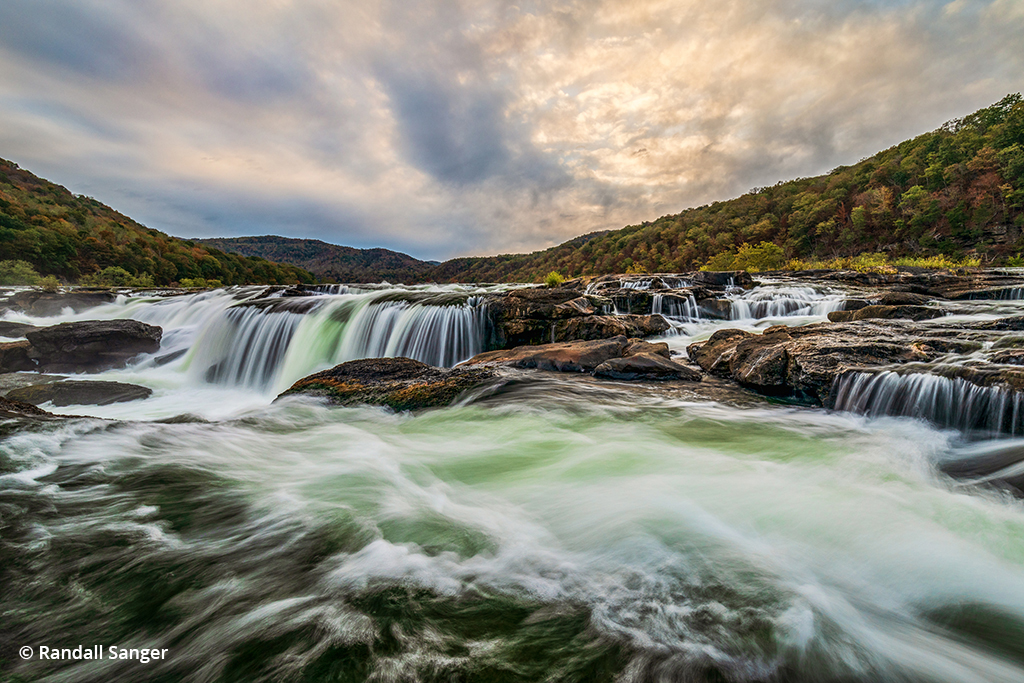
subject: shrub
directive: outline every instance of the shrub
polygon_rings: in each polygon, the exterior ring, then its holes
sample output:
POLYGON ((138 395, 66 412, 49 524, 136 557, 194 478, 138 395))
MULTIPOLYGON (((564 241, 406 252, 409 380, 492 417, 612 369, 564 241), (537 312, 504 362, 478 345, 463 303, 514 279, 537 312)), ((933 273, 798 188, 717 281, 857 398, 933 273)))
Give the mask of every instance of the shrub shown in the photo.
POLYGON ((39 282, 40 276, 29 262, 21 260, 6 260, 0 262, 0 285, 34 285, 39 282))
POLYGON ((151 287, 155 284, 152 275, 145 273, 136 276, 119 266, 110 266, 102 270, 82 278, 80 284, 92 286, 123 287, 151 287))
POLYGON ((566 280, 561 274, 556 271, 550 271, 544 280, 544 283, 547 287, 552 288, 556 287, 562 284, 566 280))
POLYGON ((205 279, 200 277, 198 278, 184 278, 180 281, 179 285, 184 288, 195 288, 204 289, 208 288, 213 289, 222 287, 223 283, 218 279, 205 279))
POLYGON ((39 280, 38 286, 45 292, 58 292, 61 282, 53 275, 48 275, 39 280))

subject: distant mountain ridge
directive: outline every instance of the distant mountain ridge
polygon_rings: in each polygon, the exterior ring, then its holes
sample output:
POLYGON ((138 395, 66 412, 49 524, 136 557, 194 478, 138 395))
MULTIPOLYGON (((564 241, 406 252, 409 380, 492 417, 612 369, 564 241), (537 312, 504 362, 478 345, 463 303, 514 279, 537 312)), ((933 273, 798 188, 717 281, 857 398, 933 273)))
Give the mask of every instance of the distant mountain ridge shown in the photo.
POLYGON ((428 272, 438 264, 420 260, 406 254, 381 248, 361 249, 337 245, 318 240, 265 235, 267 236, 226 238, 200 238, 192 241, 231 253, 295 265, 309 271, 322 280, 355 283, 378 282, 383 281, 408 283, 422 281, 428 272))
POLYGON ((187 280, 215 281, 224 284, 293 284, 314 282, 313 275, 299 267, 224 252, 211 246, 202 246, 142 225, 93 198, 74 194, 64 187, 38 177, 9 160, 0 159, 0 262, 23 262, 42 275, 51 275, 73 282, 113 269, 131 277, 142 277, 156 285, 166 285, 187 280))

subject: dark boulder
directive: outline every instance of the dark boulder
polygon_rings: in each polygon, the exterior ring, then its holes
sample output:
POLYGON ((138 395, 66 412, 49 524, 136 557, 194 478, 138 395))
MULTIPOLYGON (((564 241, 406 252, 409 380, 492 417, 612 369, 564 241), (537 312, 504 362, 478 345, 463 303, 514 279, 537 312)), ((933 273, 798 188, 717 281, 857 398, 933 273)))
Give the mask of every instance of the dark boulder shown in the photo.
POLYGON ((4 397, 0 397, 0 418, 19 418, 58 417, 31 404, 11 399, 4 397))
POLYGON ((507 350, 500 350, 481 353, 462 364, 460 367, 479 365, 496 365, 566 372, 583 372, 593 370, 605 361, 622 356, 629 343, 626 337, 621 335, 607 339, 523 346, 507 350))
POLYGON ((745 271, 697 271, 691 276, 694 283, 716 287, 735 286, 747 288, 753 286, 754 282, 750 275, 745 271))
POLYGON ((846 322, 870 319, 904 319, 917 321, 931 319, 943 316, 945 312, 939 308, 914 305, 870 305, 851 311, 847 310, 829 312, 828 317, 831 322, 846 322))
POLYGON ((560 321, 552 326, 552 340, 556 342, 574 340, 596 340, 622 335, 628 338, 656 336, 662 334, 672 327, 662 315, 593 315, 560 321))
POLYGON ((701 312, 706 316, 714 319, 727 320, 731 319, 732 307, 732 301, 728 299, 705 298, 698 302, 701 312))
POLYGON ((877 303, 883 306, 924 306, 935 298, 927 295, 910 292, 896 291, 892 291, 884 293, 877 303))
POLYGON ((92 372, 125 366, 129 360, 141 354, 154 352, 159 349, 162 332, 161 328, 133 320, 108 320, 65 323, 28 332, 26 336, 31 347, 28 354, 37 364, 36 369, 46 372, 92 372))
POLYGON ((7 321, 0 321, 0 337, 15 338, 24 337, 27 332, 38 328, 34 325, 7 321))
POLYGON ((37 405, 50 401, 56 406, 79 405, 101 405, 138 400, 147 398, 152 394, 152 390, 146 387, 118 382, 96 381, 64 381, 28 386, 12 390, 6 394, 6 398, 37 405))
POLYGON ((594 377, 624 380, 677 380, 700 381, 702 377, 701 373, 693 369, 654 353, 648 352, 642 352, 621 358, 615 358, 605 361, 595 368, 594 377))
POLYGON ((6 373, 30 371, 37 369, 37 365, 30 355, 31 344, 26 340, 0 344, 0 372, 6 373))
POLYGON ((41 317, 58 315, 67 307, 77 313, 99 305, 116 301, 116 294, 108 290, 96 291, 46 292, 39 290, 28 290, 17 293, 8 300, 8 304, 13 308, 20 309, 31 315, 41 317))
POLYGON ((450 369, 436 368, 408 358, 375 358, 347 362, 300 379, 281 395, 308 395, 326 398, 333 404, 344 405, 364 404, 386 406, 398 410, 411 410, 449 405, 466 392, 496 381, 498 377, 494 371, 486 368, 468 368, 462 366, 450 369))

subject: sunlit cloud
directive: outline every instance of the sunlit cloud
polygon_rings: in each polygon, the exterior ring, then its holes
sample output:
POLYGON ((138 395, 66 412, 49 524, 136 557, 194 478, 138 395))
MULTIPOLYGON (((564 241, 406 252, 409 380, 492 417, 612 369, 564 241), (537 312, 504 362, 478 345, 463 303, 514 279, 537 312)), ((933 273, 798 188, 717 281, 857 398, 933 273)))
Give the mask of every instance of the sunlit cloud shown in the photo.
POLYGON ((415 3, 319 0, 6 0, 0 7, 0 154, 77 192, 95 196, 148 225, 185 237, 282 233, 362 247, 383 246, 430 258, 539 249, 586 232, 638 222, 792 177, 816 174, 854 161, 1022 89, 1024 10, 1017 0, 933 2, 701 2, 694 0, 527 2, 442 1, 415 3))

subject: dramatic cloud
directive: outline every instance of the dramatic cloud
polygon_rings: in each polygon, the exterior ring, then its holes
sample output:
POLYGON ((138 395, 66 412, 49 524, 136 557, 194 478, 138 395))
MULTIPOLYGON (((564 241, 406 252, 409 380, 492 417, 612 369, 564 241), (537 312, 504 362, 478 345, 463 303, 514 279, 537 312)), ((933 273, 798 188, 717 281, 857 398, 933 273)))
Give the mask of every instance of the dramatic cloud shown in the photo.
POLYGON ((1024 82, 1024 5, 1018 0, 819 1, 579 0, 561 2, 285 0, 6 0, 0 6, 0 154, 77 192, 89 194, 154 227, 187 237, 278 233, 358 246, 386 246, 429 258, 538 249, 593 230, 621 227, 789 178, 815 174, 846 164, 1022 89, 1024 82))

